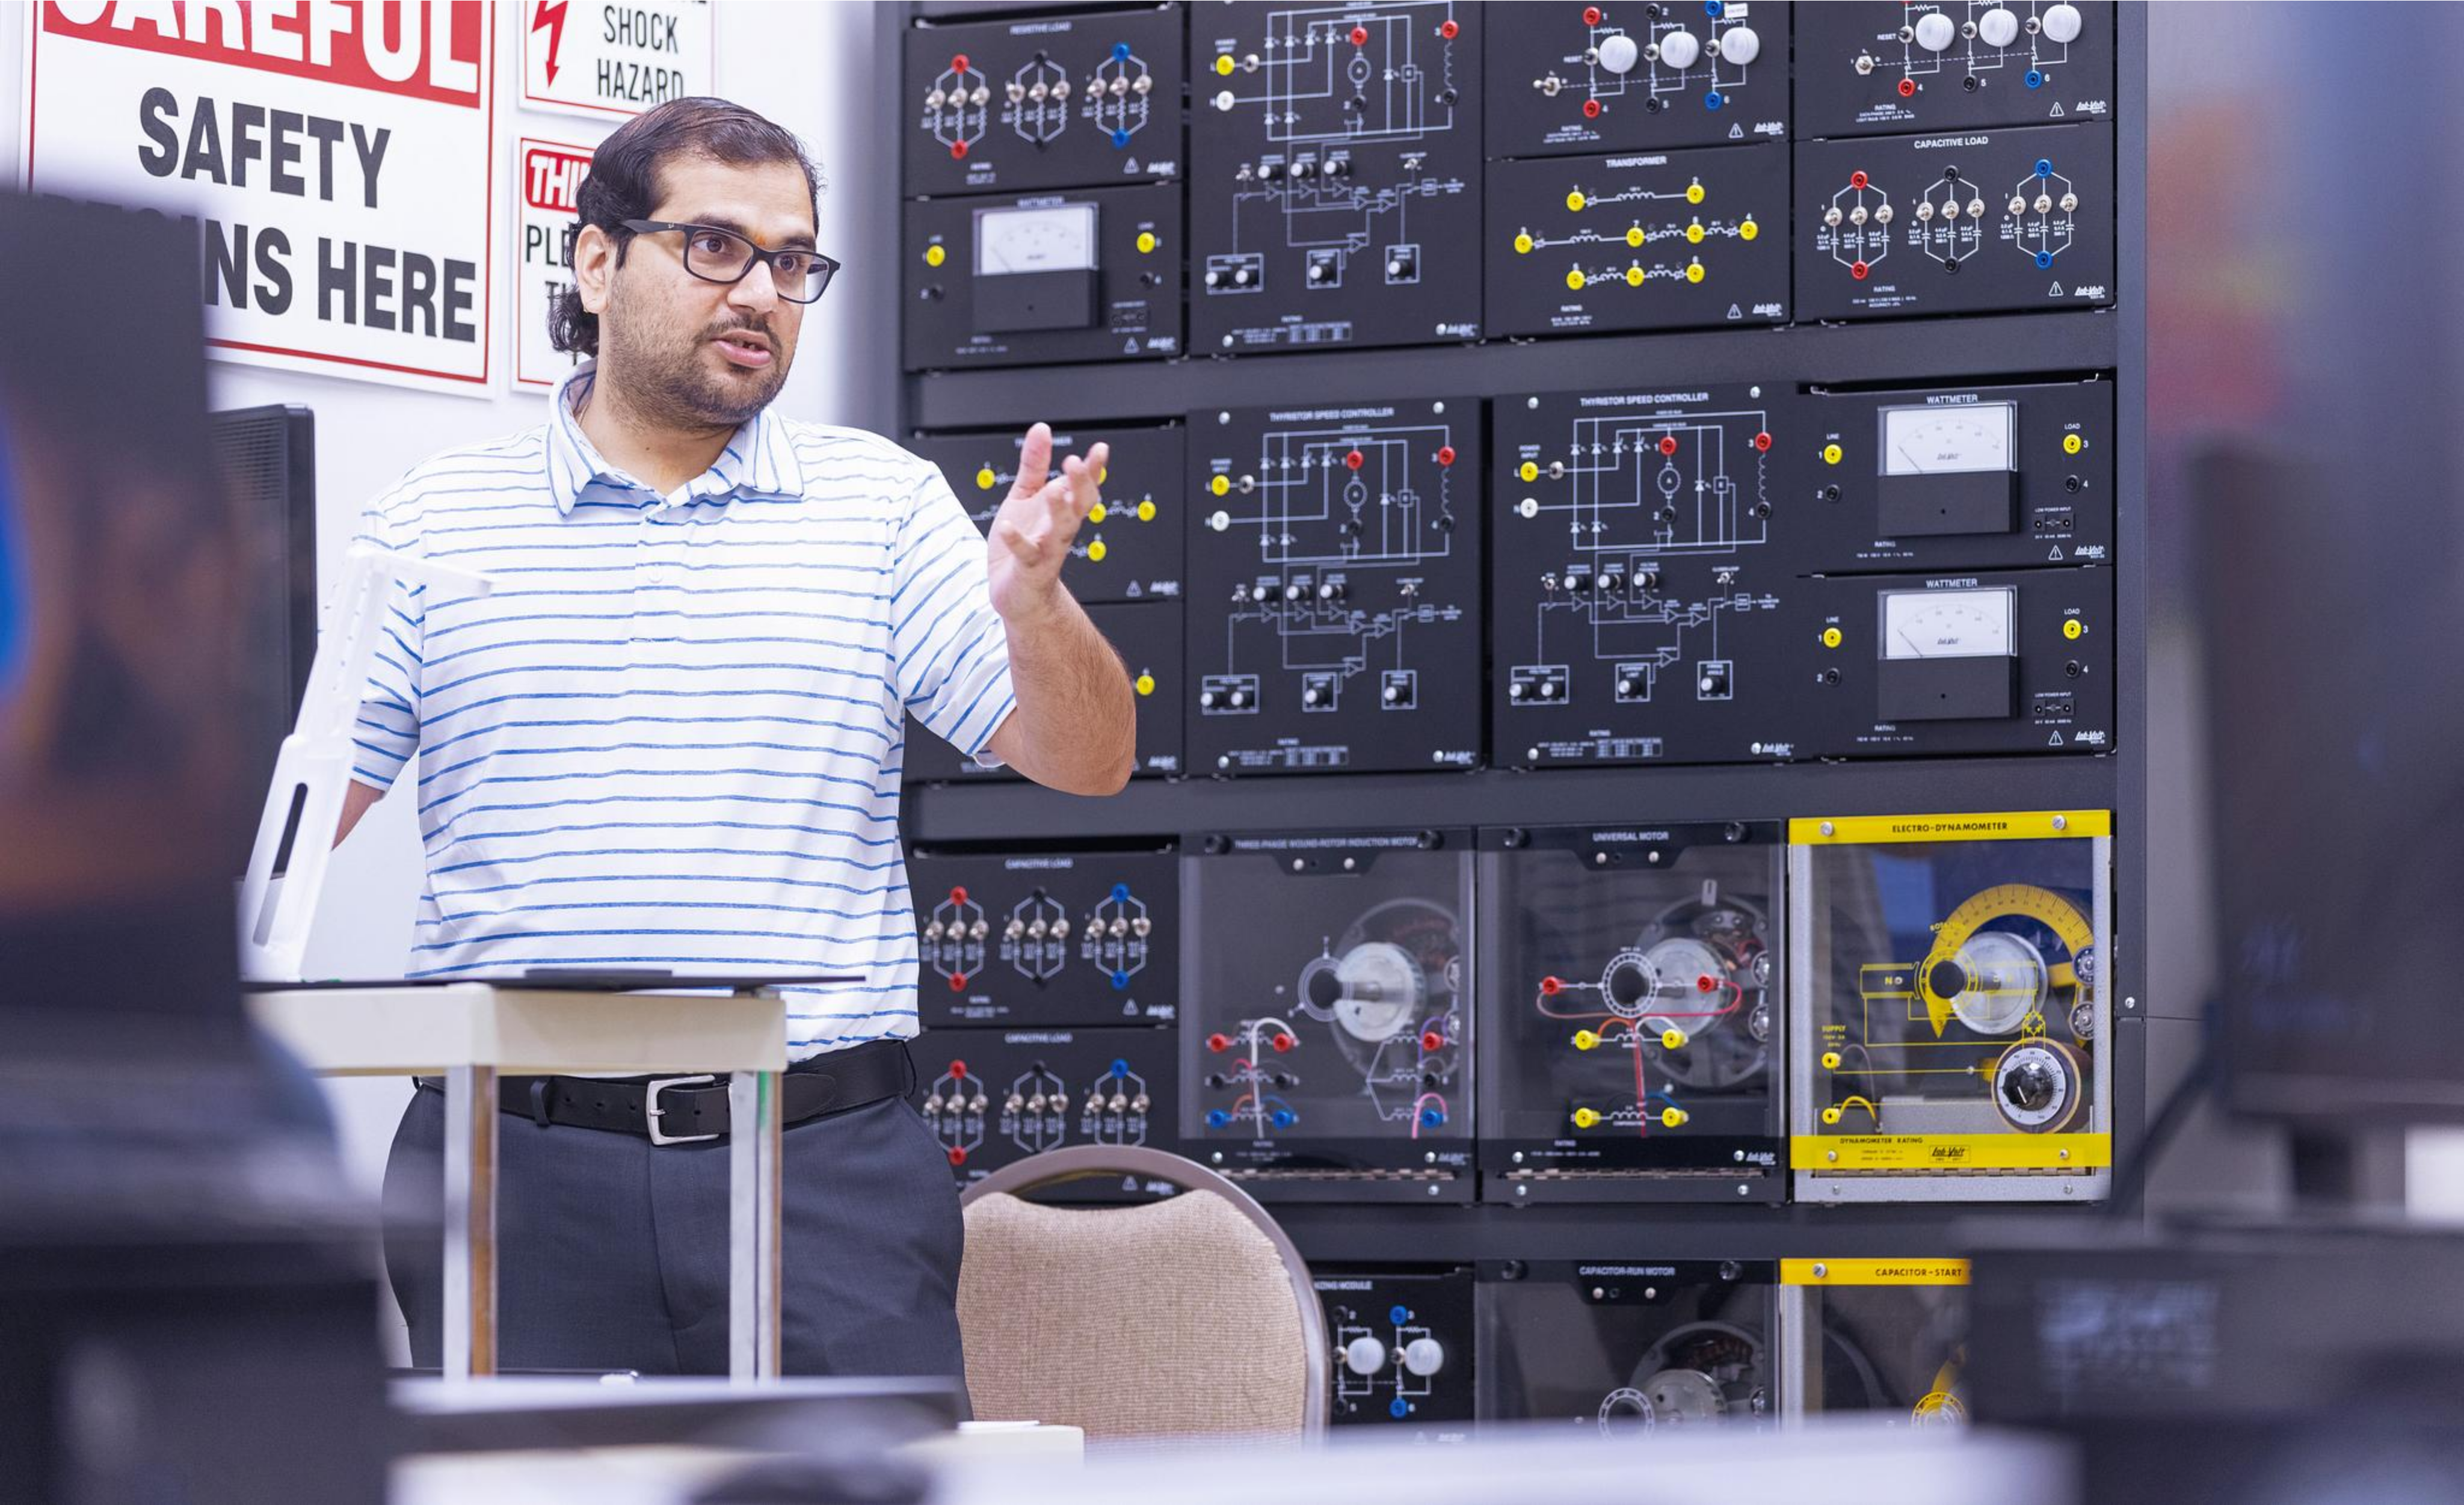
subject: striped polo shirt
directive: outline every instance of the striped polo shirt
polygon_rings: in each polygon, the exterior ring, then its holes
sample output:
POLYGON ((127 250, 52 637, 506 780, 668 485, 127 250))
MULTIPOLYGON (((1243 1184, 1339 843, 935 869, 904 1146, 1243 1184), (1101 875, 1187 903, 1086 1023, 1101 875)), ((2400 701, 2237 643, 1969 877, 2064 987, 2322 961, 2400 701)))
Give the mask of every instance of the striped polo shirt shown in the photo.
POLYGON ((387 790, 409 766, 428 875, 406 974, 421 978, 517 972, 531 967, 659 968, 697 973, 844 972, 852 983, 790 991, 791 1058, 916 1033, 917 949, 896 820, 906 714, 977 756, 1014 704, 1005 636, 989 601, 985 542, 935 467, 876 435, 761 414, 744 425, 710 469, 663 496, 606 463, 573 420, 567 396, 593 380, 586 363, 560 385, 542 426, 427 460, 367 509, 362 539, 492 578, 487 597, 399 587, 356 731, 356 778, 387 790))

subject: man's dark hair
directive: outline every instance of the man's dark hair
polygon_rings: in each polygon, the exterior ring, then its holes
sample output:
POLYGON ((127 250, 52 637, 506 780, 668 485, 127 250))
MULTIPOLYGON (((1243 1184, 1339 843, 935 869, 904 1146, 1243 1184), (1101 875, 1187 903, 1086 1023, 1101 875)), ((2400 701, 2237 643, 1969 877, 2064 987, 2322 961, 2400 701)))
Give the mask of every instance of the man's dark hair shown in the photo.
MULTIPOLYGON (((649 218, 659 200, 659 173, 670 161, 686 155, 740 166, 788 162, 800 166, 816 200, 820 189, 819 174, 795 135, 748 108, 716 98, 695 97, 671 100, 627 122, 600 144, 577 201, 580 226, 596 226, 615 241, 619 266, 633 233, 623 227, 624 220, 649 218)), ((548 335, 557 351, 597 356, 599 347, 599 317, 583 307, 578 285, 568 285, 549 309, 548 335)))

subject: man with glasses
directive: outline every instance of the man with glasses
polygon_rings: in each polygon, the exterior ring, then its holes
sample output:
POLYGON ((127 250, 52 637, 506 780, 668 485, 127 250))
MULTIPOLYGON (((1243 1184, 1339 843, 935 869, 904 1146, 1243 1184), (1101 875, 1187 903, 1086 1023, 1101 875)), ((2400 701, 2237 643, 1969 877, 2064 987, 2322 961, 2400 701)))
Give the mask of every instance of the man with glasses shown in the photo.
MULTIPOLYGON (((789 1373, 960 1375, 955 1299, 961 1230, 945 1153, 909 1104, 918 955, 895 818, 907 716, 977 757, 1073 794, 1112 794, 1133 765, 1132 694, 1118 658, 1058 581, 1060 564, 1096 496, 1106 446, 1050 474, 1050 431, 1036 425, 988 541, 931 465, 869 433, 787 419, 769 407, 789 372, 804 315, 838 267, 816 248, 818 181, 792 134, 725 100, 689 98, 639 116, 601 144, 580 196, 573 286, 550 318, 557 347, 595 357, 560 384, 544 425, 425 462, 367 511, 366 540, 492 577, 485 599, 401 592, 363 710, 344 833, 388 787, 415 799, 429 873, 407 969, 413 977, 517 976, 532 969, 847 978, 787 991, 783 1365, 789 1373)), ((726 1368, 728 1181, 724 1080, 504 1079, 500 1142, 500 1361, 505 1366, 721 1373, 726 1368)), ((385 1183, 397 1226, 434 1207, 444 1129, 440 1094, 422 1089, 405 1116, 385 1183)), ((387 1245, 417 1363, 439 1362, 443 1293, 436 1242, 406 1232, 387 1245)))

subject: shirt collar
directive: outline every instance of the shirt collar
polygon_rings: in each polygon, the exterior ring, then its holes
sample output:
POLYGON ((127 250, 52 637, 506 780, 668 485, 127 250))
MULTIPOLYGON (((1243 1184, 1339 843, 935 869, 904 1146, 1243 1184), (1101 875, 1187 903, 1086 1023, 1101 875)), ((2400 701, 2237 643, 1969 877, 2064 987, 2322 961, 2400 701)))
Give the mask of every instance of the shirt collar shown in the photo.
MULTIPOLYGON (((688 499, 723 498, 733 495, 787 498, 803 495, 803 479, 787 423, 766 406, 741 427, 711 468, 686 485, 688 499)), ((574 417, 573 400, 586 393, 595 377, 595 361, 583 361, 553 390, 545 448, 546 480, 560 513, 569 514, 581 495, 595 482, 605 481, 630 490, 639 484, 605 461, 574 417)))

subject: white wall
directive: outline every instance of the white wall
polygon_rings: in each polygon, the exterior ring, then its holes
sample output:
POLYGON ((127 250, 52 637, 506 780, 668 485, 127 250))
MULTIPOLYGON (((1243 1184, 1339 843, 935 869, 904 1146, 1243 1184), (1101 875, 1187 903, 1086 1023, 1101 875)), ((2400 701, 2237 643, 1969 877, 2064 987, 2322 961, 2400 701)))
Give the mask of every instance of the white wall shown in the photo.
MULTIPOLYGON (((891 217, 895 162, 877 147, 885 100, 876 88, 877 28, 890 13, 872 5, 715 0, 716 92, 760 112, 799 134, 822 168, 827 185, 820 208, 820 244, 846 264, 827 297, 807 315, 798 360, 779 402, 779 409, 798 418, 883 428, 893 419, 895 273, 891 217)), ((304 403, 316 411, 321 576, 328 581, 364 502, 427 454, 539 424, 547 412, 543 396, 508 389, 486 400, 216 363, 212 369, 215 406, 304 403)), ((409 800, 388 797, 335 857, 323 917, 308 956, 310 976, 370 977, 400 975, 422 876, 409 800)), ((353 1176, 373 1194, 407 1086, 396 1080, 337 1081, 330 1087, 353 1176)), ((497 6, 497 128, 504 143, 521 132, 593 142, 605 130, 579 118, 518 109, 521 6, 497 6)), ((0 157, 9 182, 19 170, 26 3, 0 0, 0 157)), ((510 325, 502 315, 493 330, 493 371, 510 366, 510 325)), ((513 174, 502 171, 497 227, 512 225, 513 174)), ((508 261, 502 246, 492 249, 500 276, 508 261)))

